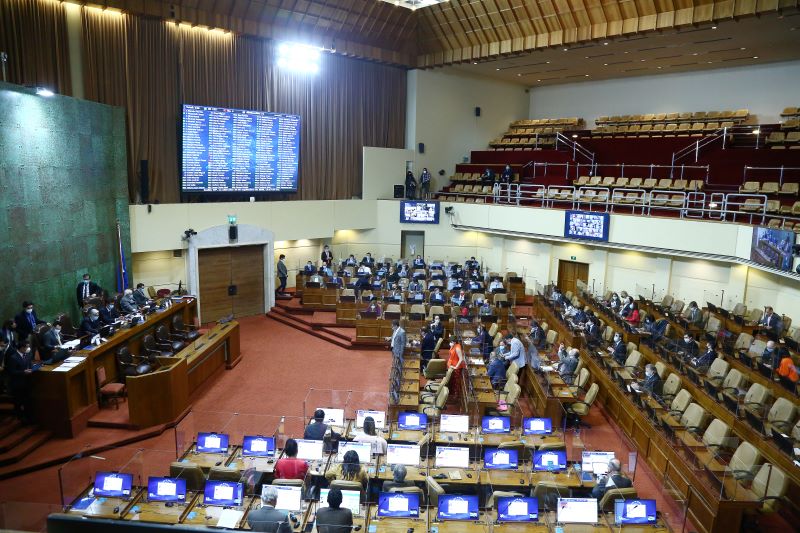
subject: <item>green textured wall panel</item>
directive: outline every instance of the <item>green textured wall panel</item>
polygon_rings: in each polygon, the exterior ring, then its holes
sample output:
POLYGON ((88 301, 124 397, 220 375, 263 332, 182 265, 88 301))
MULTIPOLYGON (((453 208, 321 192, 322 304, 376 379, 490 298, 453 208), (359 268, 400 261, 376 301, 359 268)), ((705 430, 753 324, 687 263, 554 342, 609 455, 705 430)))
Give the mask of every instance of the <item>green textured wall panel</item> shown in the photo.
POLYGON ((5 290, 0 304, 0 319, 9 318, 18 312, 22 301, 28 299, 36 302, 39 316, 49 320, 58 312, 67 311, 77 320, 75 288, 83 272, 89 271, 101 286, 113 292, 116 288, 116 220, 120 221, 126 257, 130 262, 130 229, 128 215, 127 174, 124 109, 62 96, 46 98, 35 95, 32 90, 0 82, 0 257, 0 282, 5 290))

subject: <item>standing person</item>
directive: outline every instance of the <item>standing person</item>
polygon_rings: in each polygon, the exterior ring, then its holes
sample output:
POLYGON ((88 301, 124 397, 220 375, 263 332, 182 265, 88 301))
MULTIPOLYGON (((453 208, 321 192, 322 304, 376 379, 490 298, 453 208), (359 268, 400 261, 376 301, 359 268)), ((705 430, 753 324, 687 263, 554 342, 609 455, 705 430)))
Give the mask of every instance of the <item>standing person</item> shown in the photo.
POLYGON ((323 251, 321 254, 321 260, 324 265, 330 267, 332 263, 333 259, 333 254, 328 245, 324 245, 323 251))
POLYGON ((432 358, 434 358, 434 351, 437 341, 435 336, 428 326, 423 326, 422 331, 421 349, 422 369, 423 371, 432 358))
POLYGON ((97 297, 101 295, 102 291, 101 287, 96 283, 92 281, 89 273, 84 273, 82 282, 79 282, 76 288, 76 294, 79 307, 84 306, 84 300, 97 297))
POLYGON ((35 312, 33 302, 26 301, 22 303, 23 311, 15 316, 16 330, 20 341, 30 340, 29 338, 36 328, 37 325, 44 324, 46 323, 39 319, 35 312))
POLYGON ((450 379, 450 394, 457 398, 460 397, 461 391, 462 372, 466 365, 466 364, 459 336, 452 336, 450 343, 450 349, 446 367, 454 369, 450 379))
POLYGON ((412 171, 408 170, 406 174, 405 181, 406 194, 406 198, 412 200, 416 198, 416 191, 417 183, 412 171))
POLYGON ((399 320, 394 320, 392 323, 393 333, 389 340, 390 340, 390 349, 394 357, 402 360, 406 344, 406 332, 401 326, 399 320))
POLYGON ((8 374, 9 388, 13 403, 15 416, 24 424, 30 424, 32 420, 31 381, 33 355, 31 351, 30 342, 25 338, 19 341, 17 349, 8 353, 4 371, 8 374))
POLYGON ((524 346, 520 339, 519 339, 510 332, 506 334, 504 341, 507 346, 508 353, 503 357, 508 364, 515 363, 520 371, 523 369, 526 363, 526 351, 524 346))
POLYGON ((285 292, 288 275, 288 270, 286 266, 284 261, 286 257, 283 253, 279 255, 279 260, 277 264, 277 274, 280 284, 276 291, 277 294, 284 294, 285 292))
POLYGON ((431 175, 427 168, 423 168, 423 170, 420 176, 421 192, 420 199, 427 199, 429 195, 430 191, 431 175))

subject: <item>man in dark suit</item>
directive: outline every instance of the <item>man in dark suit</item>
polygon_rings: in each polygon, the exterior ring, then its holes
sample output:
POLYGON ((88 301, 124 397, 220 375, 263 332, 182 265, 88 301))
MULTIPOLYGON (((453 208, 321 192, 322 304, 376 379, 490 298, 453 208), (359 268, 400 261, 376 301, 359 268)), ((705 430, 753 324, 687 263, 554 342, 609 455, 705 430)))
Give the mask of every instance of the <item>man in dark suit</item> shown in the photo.
POLYGON ((422 331, 421 351, 422 367, 423 370, 434 356, 434 350, 437 340, 436 338, 427 326, 423 326, 422 331))
POLYGON ((686 333, 683 338, 682 342, 678 343, 677 347, 677 351, 682 352, 684 356, 684 358, 688 359, 696 357, 698 353, 698 346, 693 337, 690 333, 686 333))
POLYGON ((138 305, 133 295, 133 290, 129 289, 125 289, 124 293, 120 301, 120 307, 122 312, 126 314, 135 313, 139 311, 138 305))
POLYGON ((12 318, 4 322, 2 329, 0 329, 0 335, 11 348, 15 348, 19 338, 16 329, 16 323, 12 318))
POLYGON ((654 365, 648 363, 645 368, 645 378, 641 384, 641 388, 646 391, 655 396, 661 396, 663 387, 663 382, 658 374, 654 365))
POLYGON ((586 323, 586 326, 584 330, 587 343, 590 347, 593 347, 600 342, 600 329, 593 318, 589 318, 586 323))
POLYGON ((62 324, 57 321, 53 323, 53 327, 46 331, 42 337, 42 345, 40 349, 40 355, 43 361, 55 362, 54 356, 58 355, 58 360, 63 360, 66 356, 66 349, 62 347, 63 341, 61 334, 62 324))
POLYGON ((444 332, 444 327, 439 316, 440 315, 435 315, 430 327, 431 331, 437 340, 443 336, 444 332))
POLYGON ((14 405, 14 414, 25 424, 32 422, 31 382, 30 377, 32 373, 32 362, 33 356, 29 342, 26 338, 19 341, 17 349, 10 352, 7 356, 4 371, 8 376, 9 389, 14 405))
POLYGON ((627 358, 627 349, 619 333, 615 333, 613 343, 608 349, 615 361, 620 365, 624 365, 627 358))
POLYGON ((113 325, 114 323, 120 316, 119 312, 116 310, 115 305, 113 300, 109 300, 104 307, 100 309, 100 320, 106 325, 113 325))
POLYGON ((91 280, 90 273, 83 274, 83 281, 78 283, 76 290, 76 295, 79 307, 82 307, 85 299, 101 296, 102 290, 100 286, 91 280))
POLYGON ((321 260, 324 265, 330 267, 333 261, 333 255, 328 245, 325 245, 321 254, 321 260))
POLYGON ((277 502, 277 489, 269 485, 264 485, 262 490, 261 499, 261 508, 252 511, 248 514, 247 521, 252 531, 260 532, 279 533, 291 533, 292 529, 289 524, 287 512, 274 509, 277 502))
POLYGON ((329 426, 324 423, 325 415, 324 410, 321 409, 317 409, 314 414, 314 421, 305 428, 303 439, 316 440, 322 440, 329 428, 329 426))
POLYGON ((29 337, 33 332, 37 325, 46 323, 38 318, 35 312, 33 302, 26 301, 22 303, 23 311, 16 315, 15 318, 16 328, 19 341, 29 340, 29 337))
POLYGON ((341 508, 342 496, 341 490, 337 488, 331 488, 328 493, 327 501, 329 507, 323 507, 318 510, 316 516, 316 530, 320 533, 350 533, 353 524, 352 511, 347 508, 341 508))
POLYGON ((101 334, 100 332, 104 325, 100 318, 100 312, 93 307, 82 321, 79 330, 92 336, 101 334))
POLYGON ((774 312, 772 307, 768 306, 765 309, 765 313, 760 322, 759 323, 767 333, 770 333, 776 335, 780 333, 778 330, 779 325, 781 322, 781 318, 774 312))
POLYGON ((621 470, 621 462, 617 459, 613 459, 609 461, 608 474, 599 478, 591 493, 592 498, 596 498, 598 502, 609 489, 618 488, 628 488, 632 486, 632 481, 628 478, 622 475, 621 470))
POLYGON ((135 290, 133 292, 133 298, 136 304, 141 307, 146 305, 148 301, 148 298, 145 292, 145 285, 142 283, 138 283, 135 290))
POLYGON ((367 266, 371 268, 373 268, 375 264, 374 258, 372 257, 370 252, 368 252, 362 259, 361 264, 367 266))

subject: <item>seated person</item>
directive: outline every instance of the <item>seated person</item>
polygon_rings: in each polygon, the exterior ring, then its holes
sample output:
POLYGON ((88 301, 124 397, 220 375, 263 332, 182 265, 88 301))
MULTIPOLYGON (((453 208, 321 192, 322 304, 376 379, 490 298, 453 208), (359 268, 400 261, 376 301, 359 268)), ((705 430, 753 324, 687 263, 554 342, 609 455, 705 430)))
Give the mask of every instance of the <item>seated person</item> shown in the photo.
POLYGON ((632 297, 628 296, 625 301, 619 312, 620 316, 627 319, 627 318, 631 313, 635 304, 632 297))
POLYGON ((621 308, 622 304, 621 300, 617 293, 612 293, 612 295, 610 299, 608 304, 611 309, 615 311, 621 308))
POLYGON ((454 291, 460 288, 461 287, 461 283, 457 275, 451 275, 448 280, 447 283, 447 290, 450 291, 454 291))
POLYGON ((276 488, 268 485, 264 485, 261 495, 261 505, 259 509, 254 509, 249 512, 247 517, 247 521, 252 531, 259 532, 282 533, 291 533, 293 528, 289 525, 288 514, 284 511, 274 509, 277 502, 278 493, 276 488))
POLYGON ((765 313, 759 323, 767 333, 770 333, 776 335, 780 334, 782 327, 782 320, 773 310, 772 306, 767 306, 765 309, 765 313))
POLYGON ((135 313, 139 311, 139 307, 133 295, 133 289, 125 289, 123 296, 120 300, 120 307, 123 313, 128 314, 135 313))
POLYGON ((559 345, 558 350, 557 348, 556 356, 558 360, 557 362, 560 363, 567 357, 567 352, 565 344, 562 341, 559 345))
POLYGON ((472 340, 471 344, 479 348, 480 348, 481 354, 485 360, 489 355, 492 348, 492 339, 489 335, 487 330, 483 326, 482 324, 477 324, 476 335, 472 340))
POLYGON ((451 297, 451 303, 458 306, 462 305, 466 300, 465 292, 462 290, 454 294, 451 297))
POLYGON ((315 274, 317 270, 315 266, 313 265, 311 261, 307 261, 306 265, 304 267, 303 271, 305 275, 310 275, 315 274))
POLYGON ((469 303, 465 298, 460 305, 457 310, 459 323, 471 323, 472 319, 469 303))
POLYGON ((690 302, 687 310, 685 314, 687 321, 692 325, 698 327, 702 327, 703 319, 702 313, 695 301, 690 302))
POLYGON ((135 290, 133 292, 133 297, 137 305, 141 307, 146 305, 149 299, 145 292, 145 285, 142 283, 138 283, 135 290))
POLYGON ((714 360, 717 356, 715 349, 715 342, 712 340, 707 343, 707 348, 706 352, 699 356, 692 359, 691 361, 692 365, 698 369, 706 369, 712 364, 714 360))
POLYGON ((334 273, 330 278, 329 284, 332 286, 340 288, 344 286, 344 282, 342 278, 336 273, 334 273))
POLYGON ((369 277, 372 275, 372 271, 370 267, 367 265, 362 264, 358 268, 356 274, 360 277, 369 277))
POLYGON ((479 315, 482 316, 490 316, 493 314, 493 310, 491 305, 488 300, 484 300, 479 309, 479 315))
POLYGON ((435 286, 429 296, 429 303, 436 305, 443 305, 445 301, 444 295, 441 291, 440 287, 435 286))
POLYGON ((315 273, 309 276, 306 282, 315 283, 319 285, 319 287, 324 288, 325 284, 323 276, 319 274, 315 273))
POLYGON ((495 171, 487 167, 481 176, 481 181, 483 185, 490 185, 494 184, 496 176, 495 171))
POLYGON ((684 355, 684 359, 690 359, 696 357, 698 354, 699 348, 693 337, 693 335, 689 333, 684 334, 682 342, 678 343, 676 350, 684 355))
POLYGON ((61 334, 62 326, 61 322, 57 321, 53 323, 53 327, 44 334, 42 340, 42 344, 39 349, 41 358, 44 361, 56 362, 54 360, 63 360, 66 356, 66 349, 63 345, 61 334))
POLYGON ((507 367, 502 355, 496 352, 492 355, 487 368, 487 375, 489 376, 492 386, 496 389, 502 387, 505 382, 507 367))
POLYGON ((512 182, 514 178, 514 174, 512 169, 510 165, 506 164, 506 165, 502 172, 500 176, 500 183, 508 184, 512 182))
POLYGON ((385 455, 387 450, 387 441, 381 436, 376 433, 375 421, 370 415, 364 418, 362 431, 356 434, 353 440, 356 442, 369 442, 372 446, 372 455, 385 455))
POLYGON ((375 313, 379 318, 382 314, 382 309, 380 305, 374 300, 370 302, 370 303, 365 310, 365 312, 371 313, 375 313))
POLYGON ((424 260, 421 255, 417 255, 415 259, 413 261, 413 265, 415 269, 424 269, 426 265, 424 260))
POLYGON ((109 300, 106 304, 100 311, 100 318, 102 322, 106 325, 113 325, 116 320, 120 318, 120 314, 118 312, 115 308, 114 300, 109 300))
POLYGON ((798 369, 793 360, 789 351, 784 349, 780 349, 780 362, 777 371, 778 376, 792 383, 797 384, 798 382, 798 369))
POLYGON ((632 384, 633 388, 639 391, 643 391, 655 396, 660 396, 662 393, 663 383, 656 370, 655 365, 648 363, 645 367, 645 379, 632 384))
POLYGON ((333 271, 330 266, 326 265, 328 264, 324 264, 319 267, 318 274, 321 276, 328 277, 332 277, 333 275, 333 271))
POLYGON ((318 508, 315 521, 316 525, 315 530, 318 533, 348 533, 352 530, 353 522, 352 511, 348 508, 341 508, 343 497, 341 490, 337 488, 331 488, 328 493, 327 500, 328 506, 318 508))
POLYGON ((503 289, 503 286, 502 281, 496 278, 490 282, 489 289, 490 292, 496 292, 494 291, 499 290, 503 289))
POLYGON ((329 429, 328 425, 324 423, 325 415, 324 410, 320 409, 317 409, 314 414, 313 422, 310 423, 305 429, 303 438, 309 440, 322 440, 329 429))
POLYGON ((479 264, 475 257, 471 256, 468 260, 464 262, 464 267, 469 270, 475 270, 479 269, 479 264))
POLYGON ((578 363, 578 349, 573 348, 567 352, 567 357, 563 360, 559 366, 559 374, 561 378, 566 384, 571 385, 575 378, 575 373, 578 363))
POLYGON ((404 301, 402 292, 398 289, 396 287, 388 297, 389 301, 396 303, 403 303, 403 300, 404 301))
POLYGON ((387 480, 382 483, 382 492, 389 492, 391 488, 404 487, 413 487, 414 483, 405 479, 407 475, 407 468, 403 465, 396 465, 392 467, 392 480, 387 480))
POLYGON ((619 333, 615 333, 613 339, 613 344, 609 346, 608 350, 612 355, 613 359, 620 365, 624 365, 627 358, 627 348, 625 344, 622 339, 622 337, 619 333))
POLYGON ((400 265, 400 267, 398 271, 398 276, 401 278, 408 278, 409 276, 409 271, 407 266, 405 263, 400 265))
POLYGON ((589 318, 586 322, 584 330, 584 334, 588 345, 593 347, 601 341, 601 337, 600 328, 595 318, 589 318))
POLYGON ((375 263, 375 261, 372 257, 370 252, 366 252, 368 253, 362 258, 361 264, 366 266, 373 267, 375 263))
POLYGON ((409 283, 408 287, 408 291, 411 292, 419 292, 425 289, 424 288, 424 287, 416 278, 409 283))
POLYGON ((353 254, 350 254, 345 263, 346 266, 355 266, 358 264, 353 254))
POLYGON ((591 492, 591 497, 596 498, 599 502, 608 489, 613 488, 627 488, 632 487, 632 481, 626 477, 622 475, 621 468, 621 462, 616 458, 609 461, 608 469, 608 473, 598 479, 595 486, 591 492))
POLYGON ((297 458, 298 448, 296 440, 292 439, 288 439, 285 445, 282 457, 275 462, 274 474, 275 479, 305 479, 308 469, 308 463, 304 460, 297 458))
POLYGON ((342 463, 337 464, 333 467, 328 469, 324 477, 329 481, 337 480, 352 481, 360 482, 365 487, 368 480, 366 469, 361 467, 358 454, 355 450, 348 450, 344 455, 342 463))
POLYGON ((476 279, 470 279, 468 283, 468 289, 471 291, 480 291, 482 288, 482 284, 476 279))
POLYGON ((561 306, 564 302, 564 298, 559 288, 558 287, 554 287, 551 294, 551 302, 556 306, 561 306))
POLYGON ((100 318, 100 312, 95 308, 91 308, 86 316, 82 321, 79 330, 83 333, 85 333, 91 336, 99 335, 104 325, 100 318))
POLYGON ((400 276, 397 272, 393 267, 391 267, 388 272, 387 278, 387 282, 394 284, 397 284, 400 280, 400 276))
POLYGON ((778 352, 776 348, 776 342, 770 339, 766 344, 764 350, 761 355, 761 361, 766 365, 773 367, 774 363, 776 366, 779 361, 779 356, 778 352))
POLYGON ((577 312, 576 308, 569 304, 565 307, 565 309, 563 315, 565 319, 573 318, 577 312))
POLYGON ((638 326, 640 321, 640 315, 637 302, 631 301, 631 306, 629 311, 625 317, 626 321, 633 326, 638 326))

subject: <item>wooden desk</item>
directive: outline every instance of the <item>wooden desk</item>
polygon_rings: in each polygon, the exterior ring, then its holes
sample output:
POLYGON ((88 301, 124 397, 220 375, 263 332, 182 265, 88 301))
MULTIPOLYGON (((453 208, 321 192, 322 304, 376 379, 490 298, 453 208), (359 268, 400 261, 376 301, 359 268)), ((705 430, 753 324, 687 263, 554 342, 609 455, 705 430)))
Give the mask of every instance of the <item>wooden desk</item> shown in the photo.
MULTIPOLYGON (((182 522, 184 525, 188 525, 212 527, 216 526, 224 509, 232 509, 246 513, 251 499, 245 497, 243 501, 243 505, 238 507, 225 507, 213 505, 206 505, 202 503, 203 499, 201 495, 200 497, 196 498, 182 522)), ((245 514, 243 514, 241 519, 237 522, 237 528, 241 528, 243 523, 245 523, 245 514)))
POLYGON ((558 395, 551 393, 551 389, 545 375, 536 373, 531 367, 527 366, 521 372, 520 384, 524 393, 530 400, 535 416, 548 417, 552 419, 552 424, 554 428, 561 427, 565 411, 562 403, 570 403, 576 401, 574 395, 567 389, 561 389, 558 395))
POLYGON ((420 507, 419 512, 419 518, 381 518, 376 516, 377 510, 377 506, 370 506, 369 519, 369 531, 372 533, 407 533, 408 529, 413 529, 417 533, 428 531, 428 513, 427 509, 420 507))
POLYGON ((540 321, 546 321, 550 329, 555 330, 558 334, 558 342, 562 342, 567 346, 579 349, 585 345, 585 340, 581 333, 573 331, 562 321, 561 317, 556 315, 553 309, 546 305, 540 295, 534 298, 533 310, 534 316, 540 317, 540 321))
POLYGON ((186 462, 195 464, 202 469, 207 474, 209 469, 214 466, 225 466, 232 461, 235 453, 235 447, 230 445, 228 453, 218 453, 196 452, 196 443, 193 443, 184 453, 179 460, 181 462, 186 462))
POLYGON ((92 483, 70 504, 67 514, 82 516, 88 518, 107 518, 114 519, 121 518, 132 507, 140 500, 144 492, 144 488, 138 487, 131 488, 131 498, 117 498, 95 497, 88 496, 93 487, 92 483), (82 509, 76 509, 75 507, 78 503, 88 498, 92 498, 91 504, 82 509))
POLYGON ((374 319, 366 319, 358 318, 356 321, 356 341, 377 344, 386 344, 385 338, 392 336, 392 321, 378 318, 374 319))
MULTIPOLYGON (((407 471, 406 480, 407 481, 418 483, 424 483, 428 472, 427 466, 406 466, 407 471)), ((374 478, 382 481, 393 480, 393 472, 390 466, 386 465, 382 465, 378 467, 374 478)))
POLYGON ((129 508, 122 518, 125 520, 134 521, 151 522, 165 524, 175 524, 182 523, 196 503, 198 499, 202 499, 202 494, 198 492, 194 493, 187 493, 186 498, 186 503, 176 503, 171 506, 167 506, 165 502, 148 502, 145 494, 136 505, 129 508))
POLYGON ((399 429, 396 422, 392 422, 390 428, 391 428, 390 433, 387 438, 388 441, 392 443, 418 443, 426 433, 426 431, 418 430, 403 430, 399 429))
POLYGON ((489 470, 483 469, 479 471, 479 484, 489 486, 496 490, 498 488, 510 488, 510 490, 517 490, 527 494, 529 490, 531 476, 530 465, 523 463, 520 457, 520 465, 518 469, 514 470, 489 470))
POLYGON ((333 286, 328 286, 324 287, 304 287, 301 300, 302 306, 307 309, 330 311, 336 309, 339 291, 337 287, 333 286))

